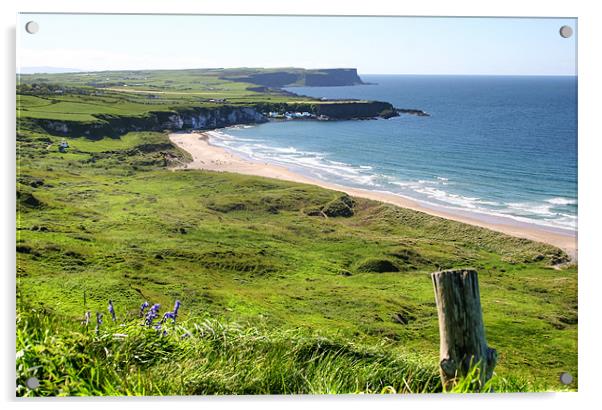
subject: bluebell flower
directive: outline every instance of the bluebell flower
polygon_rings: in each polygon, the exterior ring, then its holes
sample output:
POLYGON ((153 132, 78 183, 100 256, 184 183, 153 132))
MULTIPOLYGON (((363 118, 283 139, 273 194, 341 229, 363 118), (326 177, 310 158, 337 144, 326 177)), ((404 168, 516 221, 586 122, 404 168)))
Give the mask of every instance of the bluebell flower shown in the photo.
POLYGON ((174 321, 176 316, 177 318, 178 311, 181 305, 181 302, 178 300, 176 300, 174 307, 173 314, 174 312, 174 321))
POLYGON ((112 302, 112 300, 109 300, 108 309, 109 313, 111 314, 113 322, 114 321, 116 321, 116 316, 112 302))
POLYGON ((161 323, 164 323, 166 320, 171 319, 175 324, 175 317, 176 317, 174 312, 166 312, 163 316, 161 323))
POLYGON ((158 332, 161 332, 161 337, 162 336, 167 336, 167 331, 166 329, 162 329, 162 327, 161 323, 159 323, 153 327, 158 332))
POLYGON ((153 313, 158 314, 161 305, 159 304, 153 304, 153 305, 150 309, 150 311, 155 312, 153 313))
POLYGON ((145 323, 147 326, 151 326, 154 320, 158 317, 158 313, 160 308, 160 304, 154 304, 149 310, 147 314, 146 313, 145 323))
POLYGON ((157 332, 161 332, 161 336, 166 336, 167 334, 167 330, 162 328, 162 325, 163 321, 160 322, 154 326, 153 327, 157 332))
POLYGON ((149 304, 146 300, 140 307, 139 317, 143 317, 145 311, 148 306, 149 308, 149 304))
POLYGON ((103 314, 99 312, 96 312, 96 325, 95 330, 98 335, 100 329, 100 325, 103 323, 102 316, 103 318, 103 314))

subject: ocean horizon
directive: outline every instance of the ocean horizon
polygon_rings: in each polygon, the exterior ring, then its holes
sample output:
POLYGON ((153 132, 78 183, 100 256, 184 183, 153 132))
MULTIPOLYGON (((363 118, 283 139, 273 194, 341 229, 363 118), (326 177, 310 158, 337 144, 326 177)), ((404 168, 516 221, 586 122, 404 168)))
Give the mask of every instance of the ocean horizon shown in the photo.
POLYGON ((290 87, 288 92, 320 98, 349 98, 388 101, 398 108, 419 109, 431 114, 428 118, 404 114, 387 120, 317 121, 308 120, 274 121, 254 126, 234 126, 212 134, 212 143, 254 160, 285 166, 293 171, 330 183, 394 194, 417 201, 425 206, 468 215, 487 221, 534 224, 543 228, 572 233, 577 229, 577 76, 476 76, 362 75, 366 85, 330 87, 290 87))

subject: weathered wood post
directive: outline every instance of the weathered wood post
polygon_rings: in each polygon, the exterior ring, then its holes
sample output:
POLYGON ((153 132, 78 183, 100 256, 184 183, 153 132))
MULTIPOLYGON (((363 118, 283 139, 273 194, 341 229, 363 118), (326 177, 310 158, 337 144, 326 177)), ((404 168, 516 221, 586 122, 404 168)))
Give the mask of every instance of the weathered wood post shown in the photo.
POLYGON ((470 368, 478 364, 481 386, 491 378, 497 359, 497 351, 487 346, 484 330, 477 271, 468 269, 438 271, 431 274, 433 282, 438 313, 440 340, 440 372, 443 384, 447 388, 451 388, 456 378, 466 375, 470 368))

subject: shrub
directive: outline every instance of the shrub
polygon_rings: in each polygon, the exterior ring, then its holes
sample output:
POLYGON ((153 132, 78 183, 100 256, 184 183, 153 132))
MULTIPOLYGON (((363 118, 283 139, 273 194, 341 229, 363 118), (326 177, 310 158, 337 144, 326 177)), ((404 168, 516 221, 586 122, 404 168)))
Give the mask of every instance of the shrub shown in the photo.
POLYGON ((325 215, 329 217, 350 217, 354 215, 353 206, 354 206, 354 202, 352 198, 345 194, 326 204, 322 210, 325 215))
POLYGON ((398 266, 392 261, 388 259, 384 258, 367 258, 357 264, 356 269, 359 272, 375 272, 379 273, 388 272, 399 272, 398 266))

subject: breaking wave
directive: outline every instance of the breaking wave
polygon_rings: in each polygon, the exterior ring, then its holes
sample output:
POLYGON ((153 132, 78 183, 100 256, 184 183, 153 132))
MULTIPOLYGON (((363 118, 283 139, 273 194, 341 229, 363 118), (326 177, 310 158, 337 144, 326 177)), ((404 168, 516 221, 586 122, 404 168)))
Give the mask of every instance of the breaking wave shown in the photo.
POLYGON ((226 131, 214 131, 208 132, 212 144, 231 150, 251 160, 271 163, 284 166, 294 171, 328 182, 360 188, 391 193, 422 202, 432 206, 512 219, 517 221, 550 227, 573 230, 577 228, 577 218, 574 211, 577 202, 575 198, 553 197, 536 201, 512 202, 462 194, 457 182, 447 176, 435 175, 429 178, 416 179, 404 178, 379 172, 376 164, 351 164, 332 159, 330 153, 306 151, 290 146, 276 146, 265 140, 258 138, 241 137, 230 134, 226 131))

